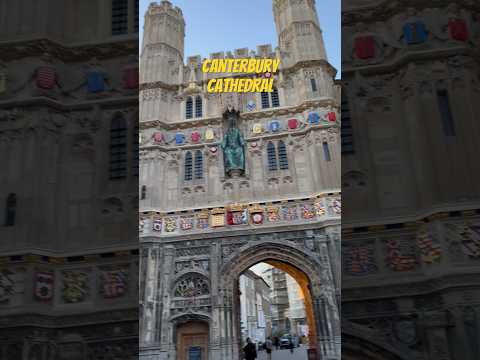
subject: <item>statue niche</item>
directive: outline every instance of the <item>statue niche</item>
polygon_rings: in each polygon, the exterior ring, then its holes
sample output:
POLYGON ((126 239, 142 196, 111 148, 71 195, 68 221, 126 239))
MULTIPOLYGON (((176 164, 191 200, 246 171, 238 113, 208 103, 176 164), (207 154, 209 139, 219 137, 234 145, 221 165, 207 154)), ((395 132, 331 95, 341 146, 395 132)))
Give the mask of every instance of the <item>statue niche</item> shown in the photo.
POLYGON ((238 127, 239 111, 235 111, 234 109, 229 109, 223 113, 223 118, 228 122, 228 127, 221 145, 224 157, 224 164, 225 174, 230 177, 235 176, 243 175, 245 171, 245 141, 238 127))

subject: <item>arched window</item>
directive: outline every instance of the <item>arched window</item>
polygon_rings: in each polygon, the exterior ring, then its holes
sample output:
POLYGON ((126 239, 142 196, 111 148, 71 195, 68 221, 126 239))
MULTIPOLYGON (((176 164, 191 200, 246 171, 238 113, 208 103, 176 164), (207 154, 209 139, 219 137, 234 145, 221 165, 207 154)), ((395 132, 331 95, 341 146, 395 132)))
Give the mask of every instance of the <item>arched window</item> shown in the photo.
POLYGON ((449 97, 447 90, 437 90, 437 97, 440 114, 442 123, 443 131, 446 136, 455 136, 455 130, 454 121, 450 104, 449 97))
POLYGON ((274 171, 278 169, 277 164, 277 157, 276 153, 275 146, 272 142, 269 142, 267 145, 267 151, 268 167, 269 171, 274 171))
POLYGON ((128 0, 112 0, 112 4, 111 25, 112 35, 120 35, 128 33, 128 0))
POLYGON ((192 153, 189 151, 188 151, 185 156, 184 173, 184 179, 185 181, 189 181, 192 180, 192 164, 193 166, 192 159, 192 153))
POLYGON ((261 95, 261 103, 262 109, 265 109, 270 107, 269 95, 270 94, 266 92, 262 92, 261 95))
POLYGON ((147 195, 147 189, 145 185, 144 184, 141 188, 141 195, 140 199, 143 200, 145 200, 147 195))
POLYGON ((326 161, 331 161, 331 157, 328 143, 327 142, 323 142, 323 146, 324 156, 326 161))
POLYGON ((192 97, 187 97, 186 102, 186 119, 191 119, 193 116, 193 101, 192 97))
POLYGON ((110 135, 110 167, 109 171, 110 175, 110 179, 119 179, 127 177, 127 122, 121 115, 117 115, 111 120, 110 135))
POLYGON ((135 118, 135 124, 132 135, 132 166, 131 164, 132 170, 132 175, 134 176, 138 176, 139 174, 139 129, 138 118, 135 118))
POLYGON ((135 0, 134 5, 135 12, 134 16, 134 26, 135 32, 138 32, 139 30, 139 0, 135 0))
POLYGON ((202 100, 201 96, 197 95, 195 99, 195 117, 198 118, 203 116, 203 107, 202 100))
POLYGON ((279 107, 280 105, 278 90, 279 89, 273 88, 273 91, 271 93, 271 97, 272 107, 279 107))
POLYGON ((195 152, 195 166, 194 171, 195 179, 202 179, 203 177, 203 155, 200 149, 195 152))
POLYGON ((354 144, 352 123, 351 121, 349 104, 347 95, 346 95, 344 90, 342 88, 341 101, 341 150, 342 154, 350 154, 354 153, 354 144))
POLYGON ((286 147, 284 142, 283 141, 279 141, 278 146, 278 150, 279 168, 282 170, 288 169, 288 159, 286 147))
POLYGON ((316 92, 317 90, 317 86, 315 78, 312 78, 310 79, 312 92, 316 92))
POLYGON ((15 224, 16 210, 17 203, 16 194, 12 193, 10 193, 7 198, 6 200, 5 215, 5 226, 14 226, 15 224))

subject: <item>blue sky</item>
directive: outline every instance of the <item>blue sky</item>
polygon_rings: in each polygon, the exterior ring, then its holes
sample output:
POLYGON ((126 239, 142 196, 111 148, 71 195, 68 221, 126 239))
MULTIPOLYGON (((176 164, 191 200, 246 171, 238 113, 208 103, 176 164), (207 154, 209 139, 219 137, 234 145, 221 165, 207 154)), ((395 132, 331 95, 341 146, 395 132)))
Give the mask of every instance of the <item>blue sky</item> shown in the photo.
MULTIPOLYGON (((277 44, 277 39, 272 10, 272 0, 169 0, 175 5, 182 9, 186 23, 185 56, 199 55, 203 58, 214 52, 221 51, 232 51, 237 48, 247 47, 256 50, 256 46, 271 43, 274 48, 277 44)), ((317 11, 322 29, 329 61, 338 71, 338 76, 340 75, 341 43, 341 21, 340 17, 341 5, 341 0, 316 0, 317 11)), ((140 0, 140 42, 143 37, 143 17, 151 0, 140 0)))

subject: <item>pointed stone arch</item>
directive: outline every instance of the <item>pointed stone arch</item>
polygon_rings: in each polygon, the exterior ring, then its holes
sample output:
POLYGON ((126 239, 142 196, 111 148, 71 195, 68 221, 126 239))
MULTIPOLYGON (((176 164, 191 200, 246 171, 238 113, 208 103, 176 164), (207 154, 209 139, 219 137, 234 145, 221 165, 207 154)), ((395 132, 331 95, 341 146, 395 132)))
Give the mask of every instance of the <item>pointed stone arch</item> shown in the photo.
POLYGON ((246 270, 256 264, 264 262, 280 269, 295 278, 299 284, 305 298, 305 304, 309 329, 310 347, 315 348, 318 354, 329 355, 335 351, 335 336, 339 337, 340 330, 336 331, 330 327, 339 327, 339 322, 330 326, 331 312, 338 313, 335 296, 326 296, 326 291, 322 287, 322 283, 328 283, 330 279, 322 279, 325 273, 322 269, 322 265, 318 256, 308 250, 300 249, 297 244, 287 241, 267 240, 269 241, 251 242, 237 249, 225 262, 220 271, 221 275, 219 287, 219 295, 220 301, 227 314, 227 326, 223 331, 230 334, 231 343, 225 345, 221 356, 236 360, 240 358, 240 345, 241 341, 239 324, 240 310, 238 291, 238 278, 246 270))

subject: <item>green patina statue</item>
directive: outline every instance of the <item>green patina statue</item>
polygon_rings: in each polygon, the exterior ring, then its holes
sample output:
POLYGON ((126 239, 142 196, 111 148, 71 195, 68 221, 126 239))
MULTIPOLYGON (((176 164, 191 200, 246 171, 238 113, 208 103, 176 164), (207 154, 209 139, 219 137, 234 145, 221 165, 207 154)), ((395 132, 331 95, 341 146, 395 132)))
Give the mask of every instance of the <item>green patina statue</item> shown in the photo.
POLYGON ((221 145, 224 156, 224 166, 226 175, 231 176, 233 172, 237 171, 241 174, 243 174, 245 170, 245 154, 244 152, 245 142, 241 133, 237 126, 237 120, 239 116, 239 112, 234 110, 227 110, 224 114, 224 118, 226 118, 228 122, 228 129, 225 134, 223 141, 221 145))

